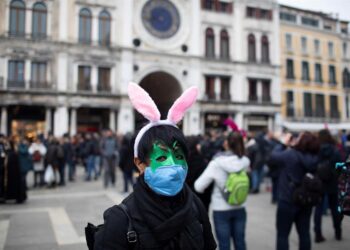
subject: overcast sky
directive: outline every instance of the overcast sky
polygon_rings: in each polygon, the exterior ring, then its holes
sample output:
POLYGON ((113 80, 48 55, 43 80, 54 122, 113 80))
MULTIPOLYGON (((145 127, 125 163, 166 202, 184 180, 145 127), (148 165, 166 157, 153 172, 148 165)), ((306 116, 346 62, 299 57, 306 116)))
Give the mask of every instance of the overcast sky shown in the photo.
POLYGON ((341 20, 342 19, 348 21, 350 21, 350 0, 278 0, 279 3, 294 7, 311 10, 324 12, 325 13, 338 13, 341 20))

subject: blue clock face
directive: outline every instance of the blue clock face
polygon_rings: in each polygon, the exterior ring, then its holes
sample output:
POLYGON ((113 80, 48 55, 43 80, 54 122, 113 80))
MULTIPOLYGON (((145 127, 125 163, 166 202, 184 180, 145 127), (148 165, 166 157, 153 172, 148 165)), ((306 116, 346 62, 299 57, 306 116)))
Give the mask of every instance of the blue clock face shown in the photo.
POLYGON ((169 38, 175 35, 179 28, 180 22, 179 14, 176 8, 173 3, 168 0, 150 0, 143 6, 142 13, 142 17, 143 23, 147 31, 151 33, 154 36, 158 38, 165 39, 169 38))

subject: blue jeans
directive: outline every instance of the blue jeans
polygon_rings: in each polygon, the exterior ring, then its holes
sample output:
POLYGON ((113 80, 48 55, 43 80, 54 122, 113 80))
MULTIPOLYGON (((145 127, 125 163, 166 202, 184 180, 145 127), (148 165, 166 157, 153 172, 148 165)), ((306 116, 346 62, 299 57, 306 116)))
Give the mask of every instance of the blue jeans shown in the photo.
POLYGON ((88 174, 87 179, 90 180, 92 175, 92 172, 94 172, 96 178, 97 175, 95 167, 95 156, 93 155, 89 155, 87 159, 87 166, 88 174))
POLYGON ((256 169, 252 170, 251 176, 252 186, 252 190, 254 191, 258 191, 260 187, 260 184, 263 178, 263 172, 264 166, 261 166, 256 169))
POLYGON ((310 221, 312 209, 311 207, 302 208, 290 203, 282 201, 279 201, 277 211, 277 218, 276 222, 277 232, 277 243, 276 250, 289 250, 289 245, 288 240, 289 236, 293 223, 295 223, 297 231, 299 238, 299 250, 311 250, 310 225, 310 221))
POLYGON ((213 216, 216 234, 218 241, 219 246, 219 250, 230 250, 230 239, 233 238, 234 246, 235 250, 246 250, 245 235, 245 230, 247 217, 245 208, 236 209, 225 211, 214 211, 213 216))

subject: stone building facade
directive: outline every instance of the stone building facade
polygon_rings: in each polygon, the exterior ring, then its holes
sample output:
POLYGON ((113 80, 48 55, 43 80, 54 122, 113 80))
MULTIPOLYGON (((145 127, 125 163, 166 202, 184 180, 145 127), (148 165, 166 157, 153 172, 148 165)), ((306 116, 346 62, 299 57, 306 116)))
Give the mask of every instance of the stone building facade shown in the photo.
POLYGON ((350 85, 349 68, 349 56, 348 47, 349 45, 348 22, 341 20, 337 17, 324 13, 300 9, 281 5, 280 10, 281 74, 282 96, 282 102, 281 111, 283 119, 283 126, 291 130, 296 131, 309 130, 314 131, 326 128, 333 130, 350 129, 349 117, 349 89, 350 85))
POLYGON ((230 116, 242 128, 249 130, 274 129, 280 125, 280 96, 279 6, 275 0, 136 0, 36 0, 0 0, 0 97, 1 115, 0 124, 2 133, 22 134, 53 131, 55 135, 99 130, 108 127, 121 133, 133 132, 143 120, 134 110, 127 98, 127 85, 129 81, 134 81, 146 89, 155 100, 164 116, 174 100, 188 87, 194 85, 199 87, 200 93, 197 103, 186 115, 181 126, 185 134, 196 134, 205 132, 209 128, 224 128, 221 121, 230 116))

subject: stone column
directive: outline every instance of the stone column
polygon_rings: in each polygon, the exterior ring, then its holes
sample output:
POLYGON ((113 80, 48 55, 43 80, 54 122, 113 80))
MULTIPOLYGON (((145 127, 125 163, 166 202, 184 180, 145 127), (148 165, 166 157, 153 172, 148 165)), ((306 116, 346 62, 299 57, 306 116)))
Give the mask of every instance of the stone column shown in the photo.
POLYGON ((215 82, 214 86, 215 94, 215 98, 216 100, 220 100, 221 98, 221 81, 220 77, 215 77, 215 82))
POLYGON ((54 135, 57 136, 64 136, 62 135, 68 132, 68 108, 64 106, 60 107, 57 107, 54 116, 54 135))
POLYGON ((117 132, 123 134, 127 133, 128 132, 134 132, 135 128, 134 113, 133 107, 131 105, 129 101, 123 100, 121 103, 119 112, 118 113, 118 123, 117 132))
POLYGON ((235 114, 234 120, 237 125, 240 129, 244 129, 245 124, 244 123, 244 116, 243 112, 239 112, 235 114))
POLYGON ((2 107, 1 110, 1 131, 0 131, 2 134, 7 135, 8 131, 7 130, 8 116, 7 111, 7 107, 2 107))
POLYGON ((197 135, 201 133, 201 123, 200 110, 195 105, 189 110, 183 122, 184 128, 184 134, 187 135, 197 135))
POLYGON ((91 66, 91 88, 92 92, 96 93, 97 92, 98 76, 97 67, 95 66, 91 66))
POLYGON ((24 85, 25 83, 25 89, 30 89, 31 85, 30 87, 31 73, 31 61, 29 60, 25 60, 24 79, 25 81, 24 85))
MULTIPOLYGON (((68 0, 60 0, 59 3, 59 20, 68 20, 69 11, 68 10, 68 0)), ((67 22, 60 22, 59 29, 59 40, 62 41, 66 41, 68 37, 68 29, 69 23, 67 22)), ((48 29, 52 28, 48 26, 48 29)), ((76 37, 76 34, 75 35, 76 37)))
POLYGON ((92 14, 92 35, 91 33, 92 44, 98 44, 98 15, 100 13, 94 12, 92 14))
POLYGON ((261 80, 257 80, 256 85, 257 83, 256 89, 257 87, 257 96, 258 102, 262 102, 263 86, 262 82, 261 80))
POLYGON ((49 132, 52 131, 52 112, 51 107, 46 107, 45 120, 45 133, 47 136, 49 132))
POLYGON ((114 109, 110 109, 109 118, 109 128, 113 131, 117 130, 116 129, 116 120, 115 111, 114 109))
POLYGON ((268 130, 270 131, 274 131, 274 118, 272 116, 268 116, 268 130))
POLYGON ((77 132, 77 109, 75 108, 71 108, 70 117, 70 127, 69 125, 70 130, 69 132, 71 136, 76 134, 77 132))

